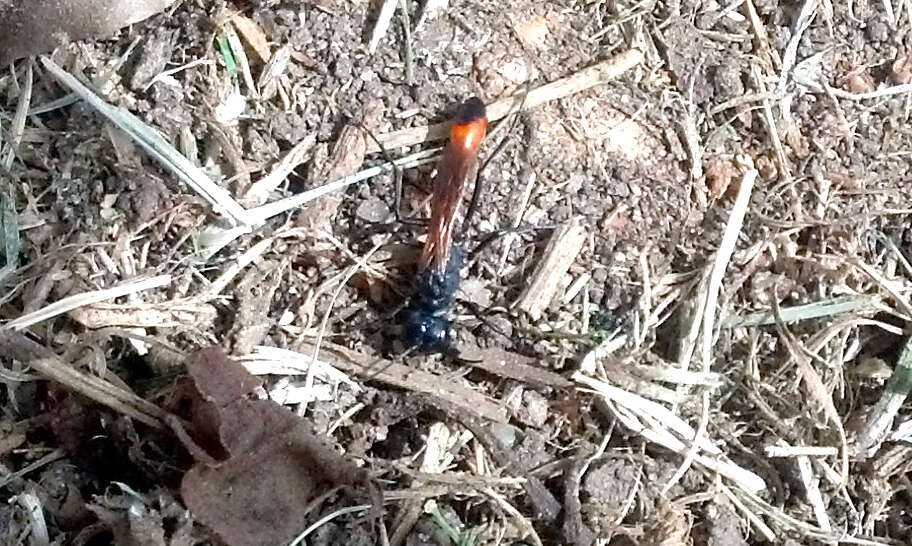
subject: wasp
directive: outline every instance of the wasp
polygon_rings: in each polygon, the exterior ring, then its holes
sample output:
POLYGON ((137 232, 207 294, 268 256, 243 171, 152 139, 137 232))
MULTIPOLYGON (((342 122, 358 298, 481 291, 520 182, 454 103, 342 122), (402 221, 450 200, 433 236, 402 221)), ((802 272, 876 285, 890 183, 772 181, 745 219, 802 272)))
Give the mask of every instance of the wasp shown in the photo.
POLYGON ((472 97, 461 104, 451 124, 448 143, 438 164, 432 187, 431 210, 426 239, 419 258, 419 276, 416 291, 407 308, 403 329, 403 339, 408 349, 431 352, 441 352, 448 349, 452 340, 449 315, 449 310, 461 280, 461 270, 464 260, 464 253, 461 247, 453 241, 457 215, 466 190, 467 181, 477 169, 478 150, 487 130, 486 107, 478 97, 472 97))

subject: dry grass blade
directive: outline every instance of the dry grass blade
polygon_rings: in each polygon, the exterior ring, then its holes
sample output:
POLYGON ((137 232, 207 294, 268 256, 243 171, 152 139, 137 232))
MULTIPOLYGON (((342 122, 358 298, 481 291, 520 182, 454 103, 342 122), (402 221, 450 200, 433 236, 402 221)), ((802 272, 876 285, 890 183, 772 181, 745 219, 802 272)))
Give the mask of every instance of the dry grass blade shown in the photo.
MULTIPOLYGON (((835 297, 815 302, 787 307, 780 309, 782 322, 787 324, 850 313, 862 313, 866 311, 875 311, 874 305, 879 302, 879 298, 865 295, 835 297)), ((730 315, 721 322, 720 327, 725 329, 755 326, 763 326, 775 324, 776 320, 772 310, 768 310, 736 315, 730 315)))
POLYGON ((603 381, 576 372, 572 378, 581 385, 592 390, 603 397, 614 414, 626 427, 648 440, 656 443, 681 455, 685 455, 690 447, 689 442, 696 438, 695 443, 701 452, 694 455, 695 462, 731 480, 741 488, 748 491, 757 492, 766 488, 766 483, 761 477, 743 468, 728 460, 717 446, 705 436, 695 435, 696 431, 678 416, 660 404, 651 401, 613 386, 603 381))
POLYGON ((248 91, 252 96, 256 96, 257 92, 257 88, 252 75, 249 61, 247 57, 245 49, 235 29, 235 26, 224 26, 222 31, 227 39, 231 52, 235 59, 248 91))
POLYGON ((231 196, 229 192, 216 184, 200 169, 178 151, 158 133, 132 114, 122 108, 111 105, 47 57, 42 56, 41 61, 45 68, 63 85, 75 93, 89 105, 130 136, 151 156, 191 187, 217 209, 228 215, 234 222, 243 226, 250 226, 254 217, 231 196))
POLYGON ((285 155, 272 169, 267 175, 251 185, 244 195, 244 199, 251 201, 258 206, 267 201, 270 193, 279 187, 293 170, 306 160, 306 158, 316 141, 316 134, 309 134, 288 151, 285 155))
POLYGON ((806 0, 802 8, 798 17, 793 26, 793 32, 790 40, 786 47, 783 55, 779 81, 776 93, 779 97, 784 96, 789 74, 795 64, 797 55, 797 49, 803 35, 815 17, 819 0, 806 0))
MULTIPOLYGON (((258 346, 249 354, 233 358, 240 363, 253 375, 297 375, 306 374, 312 365, 312 358, 291 350, 265 346, 258 346)), ((317 361, 313 375, 323 381, 330 383, 343 383, 356 392, 361 391, 362 387, 347 375, 323 361, 317 361)))
POLYGON ((207 302, 219 296, 224 289, 232 282, 237 275, 266 252, 271 247, 275 240, 275 237, 270 237, 260 241, 248 249, 235 259, 233 263, 213 281, 209 285, 204 292, 194 299, 203 302, 207 302))
POLYGON ((3 170, 8 172, 18 151, 23 135, 30 104, 31 104, 33 84, 33 74, 32 63, 30 60, 26 66, 26 72, 25 83, 20 93, 15 113, 10 126, 8 137, 9 150, 3 159, 2 166, 3 170))
POLYGON ((741 182, 737 196, 728 219, 721 243, 715 255, 713 265, 708 280, 706 304, 702 312, 702 349, 703 371, 708 373, 710 370, 712 345, 718 311, 717 304, 725 272, 731 260, 747 212, 755 181, 759 174, 757 170, 752 169, 746 173, 741 182))
MULTIPOLYGON (((344 188, 348 186, 374 177, 382 173, 392 171, 394 167, 387 164, 369 168, 357 173, 325 184, 316 188, 273 202, 251 209, 250 213, 257 223, 261 223, 275 216, 302 206, 324 195, 344 188)), ((435 161, 434 156, 438 150, 426 150, 404 157, 393 162, 395 166, 406 169, 435 161)))
POLYGON ((380 8, 376 22, 372 30, 370 39, 368 49, 371 54, 375 53, 377 47, 387 31, 394 15, 398 0, 384 0, 380 8))
POLYGON ((837 448, 829 446, 790 446, 786 444, 784 445, 767 446, 764 450, 765 455, 772 458, 781 457, 824 457, 837 455, 839 452, 837 448))
POLYGON ((26 315, 22 316, 3 325, 0 329, 21 330, 32 325, 79 308, 141 291, 168 286, 171 282, 171 275, 161 275, 155 277, 135 280, 110 288, 88 292, 67 297, 26 315))
POLYGON ((800 343, 786 327, 781 318, 778 305, 778 298, 774 296, 773 301, 773 307, 776 318, 776 328, 785 343, 790 355, 796 362, 809 396, 820 404, 828 420, 837 429, 842 447, 841 481, 844 485, 848 477, 848 448, 845 430, 840 416, 830 395, 800 343))
POLYGON ((4 264, 0 269, 0 290, 3 290, 7 279, 18 269, 18 260, 20 249, 20 243, 18 217, 13 202, 11 187, 7 183, 5 187, 0 186, 0 240, 2 244, 4 264))
MULTIPOLYGON (((747 212, 755 181, 759 173, 754 169, 750 169, 743 177, 718 250, 716 251, 712 267, 699 286, 698 302, 688 334, 682 344, 684 348, 681 353, 681 367, 685 370, 689 368, 690 360, 696 345, 697 333, 700 331, 702 370, 705 374, 711 372, 713 342, 716 328, 717 304, 725 272, 730 261, 747 212)), ((693 443, 680 467, 662 489, 665 493, 682 477, 697 454, 699 438, 705 435, 709 417, 709 391, 704 390, 702 397, 702 410, 700 422, 694 437, 693 443)))
POLYGON ((912 338, 908 338, 905 343, 893 372, 885 386, 881 395, 871 414, 863 427, 857 435, 853 448, 853 455, 862 458, 869 458, 875 453, 882 443, 886 439, 895 418, 912 388, 912 338))

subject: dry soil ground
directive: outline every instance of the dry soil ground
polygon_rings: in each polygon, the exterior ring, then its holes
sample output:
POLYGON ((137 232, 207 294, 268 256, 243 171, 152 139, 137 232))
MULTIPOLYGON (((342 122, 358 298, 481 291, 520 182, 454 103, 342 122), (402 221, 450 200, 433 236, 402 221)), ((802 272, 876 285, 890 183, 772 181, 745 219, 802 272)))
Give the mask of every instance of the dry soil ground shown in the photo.
MULTIPOLYGON (((248 209, 442 144, 422 134, 396 143, 388 135, 447 121, 462 100, 542 96, 491 129, 480 155, 488 158, 501 138, 505 144, 485 168, 477 212, 458 232, 470 259, 453 309, 455 350, 446 355, 403 354, 397 313, 414 289, 416 255, 425 227, 396 221, 391 211, 396 186, 389 170, 270 219, 217 249, 215 236, 231 226, 226 216, 85 100, 53 103, 70 92, 44 61, 23 58, 0 72, 0 150, 7 242, 18 230, 21 250, 0 259, 17 270, 0 281, 0 380, 0 540, 5 544, 196 544, 220 538, 228 544, 285 543, 315 523, 307 544, 742 544, 912 544, 909 408, 903 406, 912 354, 902 352, 912 317, 912 225, 910 221, 912 6, 907 0, 559 1, 396 1, 390 28, 368 49, 383 7, 365 0, 209 2, 185 0, 110 39, 64 44, 48 57, 105 101, 131 112, 248 209), (606 81, 557 96, 544 85, 574 77, 595 84, 586 68, 631 61, 606 81), (215 353, 193 354, 215 344, 263 380, 259 386, 215 353), (127 289, 59 309, 54 302, 126 285, 127 289), (551 293, 531 282, 550 259, 556 263, 551 293), (22 104, 33 109, 20 132, 10 129, 22 104), (316 344, 335 374, 310 365, 316 344), (152 287, 128 284, 151 276, 152 287)), ((402 168, 406 215, 424 217, 432 163, 402 168)))

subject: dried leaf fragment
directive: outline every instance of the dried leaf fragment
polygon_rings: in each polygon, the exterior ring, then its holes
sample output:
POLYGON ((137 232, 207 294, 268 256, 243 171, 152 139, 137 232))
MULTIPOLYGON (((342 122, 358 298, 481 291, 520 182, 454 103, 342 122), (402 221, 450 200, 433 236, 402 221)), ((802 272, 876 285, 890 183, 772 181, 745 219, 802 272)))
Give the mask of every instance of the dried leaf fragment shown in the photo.
MULTIPOLYGON (((191 435, 200 445, 187 445, 191 453, 207 452, 210 457, 198 457, 198 463, 186 473, 181 484, 181 495, 194 517, 228 546, 247 546, 288 543, 302 528, 310 501, 329 487, 366 482, 366 472, 343 458, 312 433, 305 422, 286 409, 270 401, 251 399, 246 396, 260 383, 243 366, 229 359, 217 347, 198 352, 186 363, 196 391, 191 397, 192 428, 191 435)), ((187 443, 188 435, 178 433, 187 443)))

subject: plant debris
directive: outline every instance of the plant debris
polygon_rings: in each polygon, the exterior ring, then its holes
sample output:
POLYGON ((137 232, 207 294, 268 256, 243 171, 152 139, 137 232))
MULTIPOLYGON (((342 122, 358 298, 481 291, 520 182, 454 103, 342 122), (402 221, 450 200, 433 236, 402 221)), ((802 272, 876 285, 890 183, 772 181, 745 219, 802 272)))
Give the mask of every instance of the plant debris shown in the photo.
POLYGON ((241 365, 225 357, 221 350, 214 348, 200 351, 186 362, 193 384, 189 400, 191 422, 186 434, 179 435, 198 462, 183 477, 180 489, 182 498, 197 520, 230 546, 262 545, 287 543, 302 530, 302 523, 315 507, 312 503, 330 487, 367 485, 367 473, 325 445, 302 420, 286 409, 268 400, 249 399, 249 395, 261 383, 241 365))
POLYGON ((912 533, 908 487, 912 433, 910 392, 912 245, 909 2, 758 1, 710 2, 437 1, 150 2, 124 13, 119 2, 1 1, 0 62, 0 438, 0 544, 286 544, 330 545, 505 544, 907 544, 912 533), (449 315, 454 343, 445 355, 403 348, 400 304, 413 294, 433 171, 457 106, 472 95, 485 102, 490 124, 479 149, 478 198, 455 234, 467 257, 449 315), (61 5, 90 7, 90 16, 59 17, 61 5))

